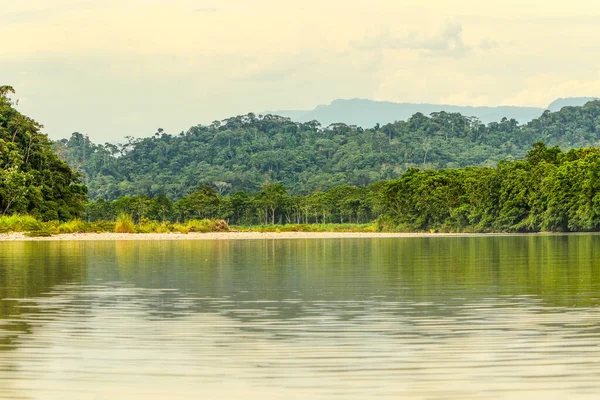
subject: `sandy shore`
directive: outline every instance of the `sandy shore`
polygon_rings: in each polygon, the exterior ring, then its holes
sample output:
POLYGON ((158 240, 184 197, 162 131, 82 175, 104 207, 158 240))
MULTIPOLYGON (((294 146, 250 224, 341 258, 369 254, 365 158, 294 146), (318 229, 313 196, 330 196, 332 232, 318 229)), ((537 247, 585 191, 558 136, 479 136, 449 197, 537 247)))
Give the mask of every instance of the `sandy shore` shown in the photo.
POLYGON ((28 237, 21 233, 0 234, 0 241, 104 241, 127 240, 157 241, 164 240, 250 240, 273 239, 323 239, 346 238, 398 238, 421 237, 458 236, 465 236, 465 234, 411 233, 365 233, 343 232, 280 232, 282 233, 270 232, 263 233, 257 232, 217 232, 213 233, 188 233, 190 234, 168 233, 129 234, 109 233, 88 233, 62 234, 49 237, 28 237))

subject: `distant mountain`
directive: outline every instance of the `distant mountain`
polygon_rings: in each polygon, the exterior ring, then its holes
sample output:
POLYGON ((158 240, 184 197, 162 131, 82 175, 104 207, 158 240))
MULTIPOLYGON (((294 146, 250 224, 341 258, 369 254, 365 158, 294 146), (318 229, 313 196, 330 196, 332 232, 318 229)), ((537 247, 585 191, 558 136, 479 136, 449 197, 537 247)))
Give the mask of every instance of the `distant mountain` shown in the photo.
POLYGON ((593 97, 573 97, 571 98, 560 98, 551 103, 548 107, 548 111, 549 110, 553 112, 560 111, 563 107, 570 106, 582 106, 591 101, 598 99, 593 97))
POLYGON ((284 116, 300 122, 315 120, 326 126, 335 123, 344 123, 350 125, 355 125, 365 128, 373 127, 378 123, 382 125, 393 122, 407 119, 419 112, 426 115, 436 112, 445 111, 451 113, 459 113, 466 116, 477 117, 484 123, 499 121, 503 118, 514 119, 521 123, 525 123, 539 117, 545 109, 532 107, 515 107, 511 106, 489 107, 456 106, 452 105, 401 103, 375 101, 364 99, 338 99, 327 105, 321 105, 312 110, 290 110, 268 111, 266 113, 284 116))
MULTIPOLYGON (((509 106, 485 107, 461 106, 433 104, 401 103, 375 101, 364 99, 338 99, 327 105, 321 105, 312 110, 290 110, 268 111, 261 114, 273 114, 288 117, 295 121, 304 122, 315 120, 319 121, 322 125, 327 126, 333 123, 342 123, 359 126, 365 128, 371 128, 378 123, 382 125, 401 120, 406 120, 416 113, 427 115, 436 112, 445 111, 451 113, 459 113, 466 116, 477 117, 485 124, 500 121, 504 118, 516 120, 520 123, 526 123, 540 116, 546 110, 542 108, 509 106)), ((566 106, 582 106, 596 98, 590 97, 579 97, 575 98, 560 98, 549 105, 548 110, 555 112, 566 106)))

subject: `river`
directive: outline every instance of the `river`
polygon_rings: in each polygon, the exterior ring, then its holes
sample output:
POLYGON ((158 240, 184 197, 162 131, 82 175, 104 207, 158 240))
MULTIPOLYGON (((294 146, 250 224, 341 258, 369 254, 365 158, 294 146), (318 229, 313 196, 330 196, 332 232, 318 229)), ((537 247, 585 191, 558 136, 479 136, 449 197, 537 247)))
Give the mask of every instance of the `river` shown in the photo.
POLYGON ((496 399, 592 399, 600 395, 600 234, 435 237, 429 238, 185 241, 0 242, 0 398, 22 399, 263 399, 496 399))

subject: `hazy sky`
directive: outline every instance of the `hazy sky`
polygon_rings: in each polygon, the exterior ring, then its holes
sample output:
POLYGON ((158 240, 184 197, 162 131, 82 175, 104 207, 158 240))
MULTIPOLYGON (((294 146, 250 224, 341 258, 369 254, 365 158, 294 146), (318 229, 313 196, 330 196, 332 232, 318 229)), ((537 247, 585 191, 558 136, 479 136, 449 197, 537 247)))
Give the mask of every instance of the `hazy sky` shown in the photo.
POLYGON ((153 134, 159 126, 175 134, 193 125, 253 111, 280 109, 309 109, 337 98, 362 98, 406 102, 424 102, 466 105, 527 105, 544 107, 559 96, 600 96, 600 3, 596 0, 505 0, 501 1, 459 0, 285 0, 0 0, 0 83, 16 87, 19 109, 45 125, 45 130, 52 138, 67 137, 75 130, 89 135, 94 141, 116 141, 127 135, 140 136, 153 134))

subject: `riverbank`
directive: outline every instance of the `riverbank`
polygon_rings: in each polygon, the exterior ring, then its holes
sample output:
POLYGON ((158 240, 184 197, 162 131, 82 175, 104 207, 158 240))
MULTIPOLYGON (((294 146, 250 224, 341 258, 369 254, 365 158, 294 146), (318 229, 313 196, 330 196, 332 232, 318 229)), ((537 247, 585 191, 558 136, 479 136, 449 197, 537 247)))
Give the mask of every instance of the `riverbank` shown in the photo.
POLYGON ((31 237, 19 232, 4 234, 0 234, 0 241, 119 241, 123 240, 132 241, 191 240, 244 240, 279 239, 326 239, 349 238, 399 238, 422 237, 461 236, 465 236, 470 234, 452 233, 385 233, 363 232, 217 232, 180 234, 182 233, 135 233, 131 234, 123 233, 76 233, 60 234, 44 237, 31 237))

